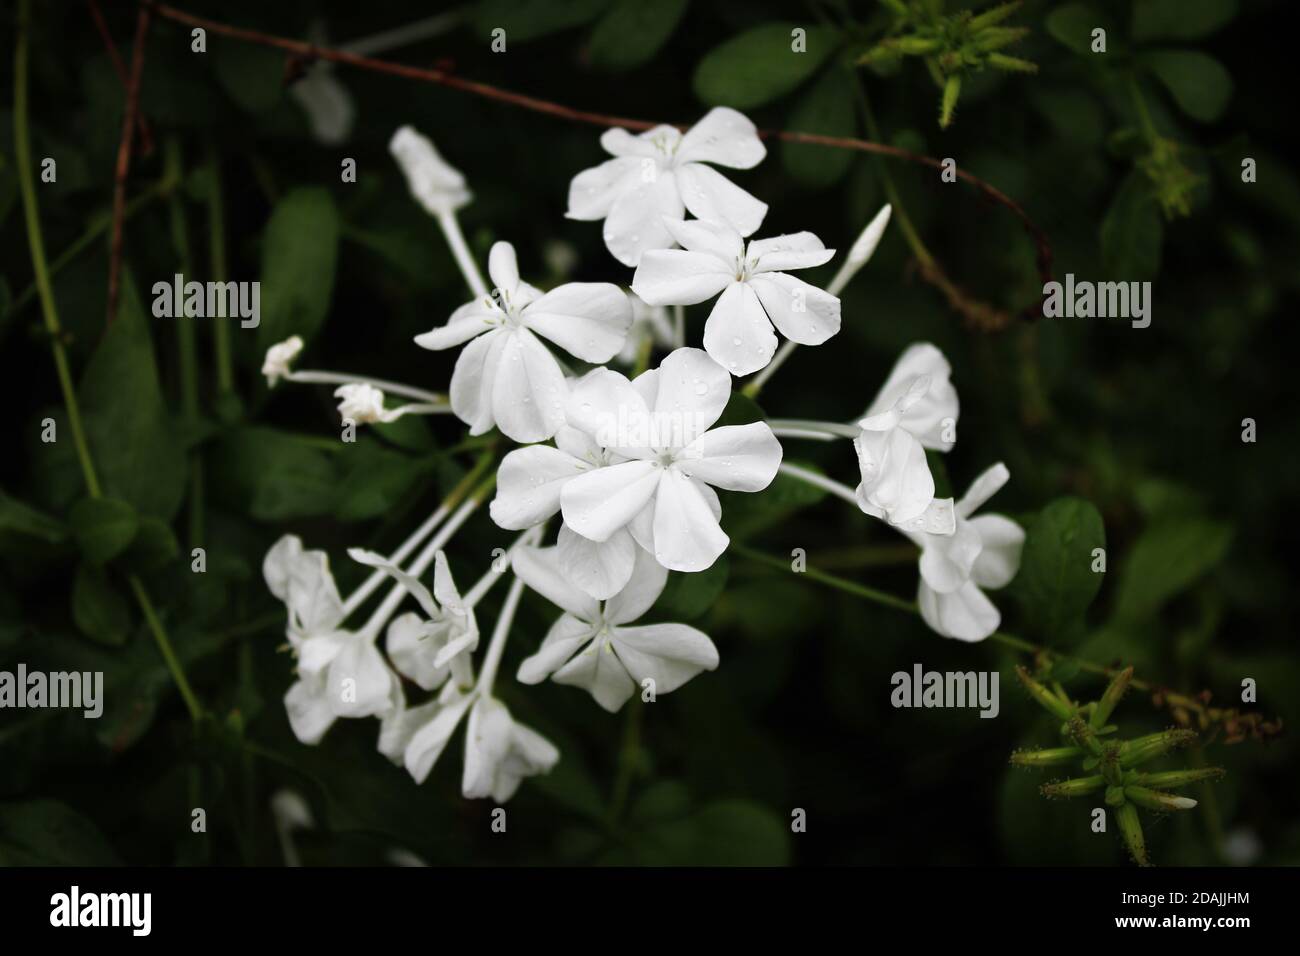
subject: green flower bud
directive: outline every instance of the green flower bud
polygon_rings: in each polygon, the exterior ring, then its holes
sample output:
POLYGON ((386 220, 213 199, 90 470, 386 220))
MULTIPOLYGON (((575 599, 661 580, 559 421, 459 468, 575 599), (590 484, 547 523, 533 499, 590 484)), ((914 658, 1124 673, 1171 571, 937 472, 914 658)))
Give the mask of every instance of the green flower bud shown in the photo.
POLYGON ((1145 843, 1137 808, 1132 802, 1126 802, 1115 809, 1116 819, 1126 846, 1135 863, 1141 866, 1149 866, 1145 843))
POLYGON ((1022 666, 1017 666, 1016 672, 1017 677, 1033 698, 1037 702, 1052 714, 1064 721, 1069 722, 1075 717, 1075 709, 1031 677, 1026 669, 1022 666))
POLYGON ((1021 0, 1013 0, 991 8, 972 18, 969 22, 970 29, 976 32, 998 24, 1007 18, 1021 6, 1021 0))
POLYGON ((1083 757, 1084 751, 1077 747, 1072 747, 1051 748, 1033 751, 1018 751, 1013 753, 1011 757, 1011 763, 1016 766, 1029 767, 1045 767, 1066 764, 1083 757))
POLYGON ((1186 810, 1194 808, 1197 804, 1196 800, 1138 786, 1127 786, 1122 789, 1122 794, 1138 805, 1149 809, 1166 811, 1171 810, 1186 810))
POLYGON ((1084 795, 1098 791, 1105 786, 1105 780, 1100 775, 1082 778, 1076 778, 1045 784, 1039 788, 1043 796, 1050 798, 1060 797, 1064 798, 1084 795))
POLYGON ((1133 772, 1129 783, 1139 786, 1162 789, 1177 788, 1199 782, 1219 779, 1225 775, 1226 771, 1219 767, 1153 773, 1133 772))
POLYGON ((1095 707, 1090 719, 1091 726, 1095 729, 1103 727, 1109 719, 1114 709, 1129 688, 1133 675, 1133 667, 1130 666, 1115 676, 1110 683, 1095 707))
POLYGON ((1197 736, 1195 732, 1190 730, 1173 729, 1135 739, 1121 745, 1120 764, 1126 768, 1136 766, 1163 755, 1172 750, 1190 743, 1197 736))

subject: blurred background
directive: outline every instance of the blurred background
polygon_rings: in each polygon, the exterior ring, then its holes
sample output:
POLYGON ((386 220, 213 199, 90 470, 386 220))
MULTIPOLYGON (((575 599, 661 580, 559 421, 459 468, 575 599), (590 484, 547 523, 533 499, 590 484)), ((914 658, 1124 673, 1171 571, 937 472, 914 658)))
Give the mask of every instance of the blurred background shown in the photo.
MULTIPOLYGON (((948 355, 963 409, 956 449, 931 461, 943 488, 959 495, 986 466, 1005 461, 1013 478, 987 508, 1019 519, 1031 534, 1020 579, 995 595, 1006 632, 1053 652, 1045 657, 942 639, 911 616, 733 551, 706 574, 673 577, 654 614, 703 628, 719 646, 723 664, 637 715, 608 715, 576 688, 499 682, 514 715, 558 744, 563 758, 551 776, 527 780, 510 804, 508 837, 490 832, 490 803, 461 799, 459 741, 421 787, 376 752, 377 721, 340 721, 314 749, 293 739, 281 699, 291 680, 281 609, 263 585, 261 556, 286 531, 329 553, 342 591, 363 578, 345 547, 393 548, 472 464, 455 419, 406 419, 342 445, 330 387, 283 384, 272 393, 258 372, 266 347, 295 331, 309 342, 298 363, 445 389, 455 358, 410 343, 469 297, 436 225, 411 198, 386 142, 405 123, 430 136, 475 192, 460 221, 480 262, 496 239, 512 241, 532 282, 631 280, 602 244, 599 225, 564 219, 569 179, 601 161, 600 129, 435 85, 286 57, 283 52, 209 33, 205 54, 192 53, 189 28, 155 15, 148 30, 139 103, 153 150, 136 140, 127 189, 121 316, 105 334, 113 180, 126 95, 95 20, 96 10, 129 67, 136 4, 51 0, 33 10, 29 94, 33 162, 56 158, 57 181, 36 186, 57 308, 101 478, 142 516, 132 546, 103 566, 86 559, 68 515, 84 495, 33 280, 14 157, 14 70, 0 77, 0 394, 9 451, 0 458, 0 668, 103 670, 107 705, 98 722, 56 710, 0 711, 0 863, 282 864, 272 795, 297 793, 313 821, 295 840, 306 864, 387 863, 396 849, 433 864, 642 863, 887 864, 1119 864, 1118 836, 1090 832, 1090 800, 1047 802, 1036 789, 1054 774, 1011 769, 1011 750, 1058 744, 1056 726, 1015 685, 1012 667, 1042 665, 1078 700, 1096 697, 1105 681, 1071 660, 1134 666, 1140 679, 1242 714, 1209 718, 1200 744, 1165 764, 1228 768, 1192 812, 1146 822, 1157 864, 1286 864, 1300 861, 1293 723, 1300 694, 1285 523, 1296 486, 1297 405, 1278 318, 1294 309, 1300 278, 1300 187, 1287 91, 1286 3, 1263 0, 1028 1, 977 43, 961 2, 595 0, 471 3, 177 2, 181 9, 239 26, 451 72, 574 108, 687 125, 718 103, 740 108, 761 127, 869 138, 956 163, 1014 198, 1050 240, 1054 278, 1153 282, 1153 321, 1031 318, 1042 288, 1032 239, 1010 211, 920 165, 844 150, 770 142, 765 162, 728 177, 772 206, 759 236, 807 229, 843 249, 887 200, 895 216, 875 257, 843 294, 843 329, 828 347, 799 349, 757 398, 769 416, 849 421, 862 414, 905 345, 930 340, 948 355), (263 282, 261 327, 230 326, 228 377, 210 323, 197 319, 195 372, 177 322, 149 314, 150 286, 175 274, 263 282), (1000 670, 1003 706, 995 721, 968 710, 894 710, 889 676, 919 663, 929 670, 1000 670), (207 715, 191 722, 127 587, 132 573, 148 588, 207 715), (1077 574, 1095 546, 1106 548, 1106 574, 1077 574), (793 28, 807 30, 808 54, 787 54, 793 28), (193 546, 206 548, 207 573, 190 573, 193 546), (40 442, 45 417, 59 422, 59 442, 40 442), (1246 677, 1258 682, 1258 703, 1239 703, 1246 677), (191 831, 193 807, 206 808, 207 833, 191 831), (340 182, 342 159, 356 159, 356 183, 340 182), (807 832, 790 832, 794 809, 806 810, 807 832), (1095 26, 1106 30, 1106 53, 1091 52, 1095 26)), ((911 600, 918 571, 905 540, 845 504, 783 479, 764 495, 724 495, 724 526, 738 544, 782 560, 805 548, 810 567, 911 600)), ((459 581, 473 581, 510 537, 479 513, 450 549, 459 581)), ((1133 692, 1115 714, 1125 735, 1201 719, 1157 694, 1133 692)), ((856 484, 850 445, 786 441, 786 456, 856 484)), ((501 673, 534 649, 557 611, 527 595, 501 673)), ((4 0, 0 46, 11 65, 17 4, 4 0)), ((688 309, 688 341, 698 345, 707 306, 688 309)), ((479 616, 486 628, 505 590, 498 587, 479 616)), ((839 262, 802 276, 824 285, 839 262)))

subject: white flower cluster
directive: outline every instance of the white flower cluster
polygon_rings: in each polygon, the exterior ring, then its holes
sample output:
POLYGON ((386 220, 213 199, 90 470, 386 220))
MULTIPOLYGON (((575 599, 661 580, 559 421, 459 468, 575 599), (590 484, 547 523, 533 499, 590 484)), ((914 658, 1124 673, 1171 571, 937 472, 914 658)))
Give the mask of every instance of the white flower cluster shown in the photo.
POLYGON ((828 488, 915 541, 921 549, 919 607, 928 626, 946 637, 979 641, 997 629, 1000 615, 981 589, 1006 585, 1018 568, 1023 531, 1006 517, 970 515, 1009 478, 1001 464, 984 473, 960 502, 938 497, 925 452, 953 448, 959 407, 948 363, 932 344, 908 348, 859 422, 774 421, 719 425, 732 394, 732 376, 771 375, 795 345, 821 345, 841 329, 839 291, 871 256, 888 222, 888 207, 867 226, 826 290, 790 274, 828 263, 836 254, 809 231, 754 240, 768 207, 712 168, 752 169, 767 153, 752 122, 734 110, 718 107, 685 133, 664 125, 638 135, 609 129, 600 142, 613 158, 574 177, 569 191, 569 218, 604 221, 604 242, 617 261, 634 269, 629 292, 611 283, 568 282, 545 291, 521 279, 514 247, 497 241, 488 257, 489 291, 458 229, 455 212, 471 199, 464 177, 441 157, 430 141, 406 126, 390 145, 414 196, 440 225, 475 297, 414 342, 430 350, 461 349, 444 396, 406 386, 332 373, 289 371, 304 344, 297 337, 270 350, 263 370, 271 385, 281 380, 336 383, 342 417, 359 424, 450 410, 478 437, 494 429, 523 446, 507 453, 488 484, 456 493, 389 558, 355 548, 348 554, 374 572, 350 598, 341 600, 325 556, 286 536, 267 554, 264 571, 271 592, 286 604, 298 678, 285 697, 291 725, 303 743, 317 743, 337 717, 380 717, 379 749, 422 782, 467 715, 462 790, 466 796, 507 800, 525 776, 550 770, 559 754, 543 736, 516 721, 492 691, 504 644, 525 585, 563 611, 516 677, 527 685, 547 679, 585 688, 605 710, 616 711, 639 689, 650 700, 719 665, 719 653, 707 634, 681 623, 635 623, 657 603, 670 571, 699 572, 712 566, 729 545, 717 489, 760 493, 781 472, 828 488), (464 596, 456 589, 442 547, 494 484, 489 514, 501 528, 522 532, 508 555, 464 596), (861 478, 856 490, 784 462, 779 437, 854 440, 861 478), (476 673, 476 603, 507 570, 514 578, 476 673), (685 346, 681 307, 712 301, 700 349, 685 346), (393 588, 361 628, 346 630, 343 622, 388 578, 393 588), (658 366, 629 377, 607 363, 646 365, 654 346, 669 346, 658 366), (415 398, 420 403, 387 410, 385 390, 415 398), (433 696, 409 707, 403 681, 433 696), (553 545, 541 547, 546 525, 560 518, 553 545), (420 608, 394 617, 407 596, 420 608), (419 579, 433 563, 433 592, 419 579), (384 631, 386 655, 375 646, 384 631))

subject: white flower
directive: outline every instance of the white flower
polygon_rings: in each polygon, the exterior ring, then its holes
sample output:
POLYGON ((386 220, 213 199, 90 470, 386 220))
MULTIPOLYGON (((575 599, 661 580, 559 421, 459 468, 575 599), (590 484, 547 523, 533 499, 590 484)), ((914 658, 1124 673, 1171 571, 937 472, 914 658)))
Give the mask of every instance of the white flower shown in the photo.
POLYGON ((360 563, 383 571, 393 578, 417 600, 426 617, 408 613, 393 620, 388 627, 386 645, 389 657, 397 670, 425 690, 435 690, 451 672, 462 687, 472 683, 469 656, 479 645, 479 633, 473 609, 465 604, 454 582, 444 552, 435 553, 434 586, 432 595, 422 583, 377 553, 355 548, 348 551, 349 556, 360 563))
POLYGON ((629 626, 651 607, 664 589, 668 572, 643 550, 637 553, 636 566, 625 588, 602 605, 574 587, 561 572, 556 549, 520 548, 513 557, 514 571, 525 583, 567 612, 553 624, 539 650, 521 663, 517 676, 522 683, 535 684, 550 676, 558 683, 584 687, 604 709, 614 712, 648 679, 654 694, 671 692, 704 670, 715 670, 720 659, 716 648, 706 634, 684 624, 629 626))
MULTIPOLYGON (((590 435, 566 425, 559 428, 554 438, 556 447, 533 445, 513 450, 505 456, 498 470, 495 496, 490 506, 490 515, 499 526, 508 530, 523 530, 540 524, 560 511, 562 489, 567 481, 591 470, 626 461, 624 457, 599 446, 590 435)), ((591 596, 599 600, 609 598, 623 588, 631 574, 637 546, 629 531, 621 528, 604 541, 591 541, 562 524, 557 541, 560 559, 566 575, 591 596)))
POLYGON ((1000 614, 981 588, 1002 588, 1013 579, 1019 568, 1025 533, 1016 523, 1000 515, 970 516, 1009 480, 1009 470, 1000 462, 980 475, 956 506, 956 528, 952 535, 908 534, 922 549, 919 563, 921 578, 917 599, 922 616, 933 630, 944 636, 966 641, 980 641, 992 634, 1000 624, 1000 614))
POLYGON ((629 460, 585 472, 563 483, 560 494, 564 522, 573 532, 592 541, 607 542, 623 527, 667 569, 695 572, 711 566, 730 541, 719 525, 720 506, 712 486, 748 493, 764 489, 774 478, 782 457, 781 447, 766 422, 712 428, 731 397, 731 377, 701 350, 686 348, 669 353, 658 369, 646 372, 633 382, 609 369, 595 369, 576 384, 565 410, 569 423, 593 437, 597 444, 629 460))
POLYGON ((270 591, 286 604, 289 611, 288 638, 297 657, 298 681, 289 688, 284 701, 293 732, 305 744, 316 744, 337 718, 379 715, 389 709, 393 677, 374 644, 374 636, 341 629, 344 609, 323 551, 304 551, 297 536, 285 536, 267 553, 262 569, 270 591))
POLYGON ((648 339, 652 345, 669 348, 674 344, 673 329, 669 319, 667 309, 663 306, 650 306, 634 293, 629 292, 628 296, 632 311, 631 325, 624 345, 617 357, 620 362, 630 365, 634 362, 644 342, 648 339))
POLYGON ((431 141, 408 125, 399 128, 390 140, 389 150, 405 174, 411 193, 430 214, 436 216, 448 215, 469 203, 472 197, 465 184, 464 176, 443 159, 431 141))
POLYGON ((581 360, 594 363, 608 362, 622 347, 632 316, 627 297, 617 286, 607 283, 568 283, 545 293, 520 280, 514 248, 507 242, 496 242, 489 255, 489 272, 496 287, 493 297, 481 297, 458 308, 445 325, 416 337, 416 344, 437 351, 469 342, 457 361, 450 385, 451 408, 469 426, 471 435, 483 435, 495 425, 517 442, 536 442, 552 437, 562 423, 567 386, 560 364, 539 339, 538 334, 581 360))
POLYGON ((578 174, 571 182, 567 218, 587 221, 604 219, 603 237, 610 252, 624 265, 637 266, 645 250, 668 248, 675 239, 664 226, 661 218, 682 219, 686 209, 698 218, 725 222, 745 236, 759 228, 768 206, 732 183, 705 162, 744 170, 756 166, 767 153, 752 122, 733 109, 719 107, 712 110, 684 135, 672 126, 660 126, 636 136, 623 129, 610 129, 601 136, 601 146, 616 158, 578 174))
POLYGON ((368 383, 350 383, 339 386, 333 394, 340 399, 338 410, 342 420, 346 421, 350 420, 358 424, 393 421, 402 416, 400 409, 388 410, 384 408, 385 395, 382 390, 368 383))
POLYGON ((328 61, 321 61, 310 67, 304 76, 290 86, 290 93, 306 114, 314 138, 323 145, 332 146, 341 144, 348 138, 354 123, 356 110, 350 93, 334 75, 328 61))
POLYGON ((303 348, 304 344, 300 336, 295 335, 270 347, 267 351, 261 371, 266 376, 268 387, 272 387, 277 384, 280 379, 290 374, 290 365, 303 348))
POLYGON ((840 329, 840 302, 837 297, 789 275, 784 270, 810 268, 828 262, 833 255, 813 233, 804 232, 745 242, 739 232, 723 223, 701 220, 685 221, 664 220, 665 229, 684 248, 651 250, 642 257, 631 287, 645 302, 654 305, 692 305, 721 294, 707 319, 703 342, 707 353, 736 376, 747 375, 768 365, 778 342, 772 326, 790 340, 805 345, 819 345, 840 329))
POLYGON ((958 412, 957 393, 949 381, 950 367, 940 351, 928 343, 910 346, 902 355, 859 426, 862 430, 854 442, 862 478, 856 490, 859 505, 865 513, 882 518, 895 525, 936 534, 951 534, 955 524, 951 499, 934 499, 935 484, 925 454, 925 447, 947 452, 952 446, 958 412))

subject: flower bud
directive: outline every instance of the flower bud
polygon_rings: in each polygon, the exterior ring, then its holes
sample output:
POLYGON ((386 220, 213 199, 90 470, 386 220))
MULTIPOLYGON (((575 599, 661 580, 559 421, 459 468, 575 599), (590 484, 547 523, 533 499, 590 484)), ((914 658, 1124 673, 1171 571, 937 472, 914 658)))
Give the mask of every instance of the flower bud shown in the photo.
POLYGON ((267 351, 261 371, 267 378, 268 387, 272 387, 282 378, 290 374, 290 364, 302 350, 304 343, 300 336, 295 335, 270 347, 267 351))
POLYGON ((411 193, 431 215, 437 216, 449 214, 467 204, 473 198, 466 187, 463 175, 444 160, 429 139, 409 126, 402 126, 390 140, 389 149, 406 176, 411 193))
POLYGON ((1166 811, 1173 810, 1186 810, 1194 808, 1197 804, 1196 800, 1138 786, 1130 786, 1123 787, 1123 795, 1136 804, 1149 809, 1166 811))
POLYGON ((1105 779, 1099 775, 1081 778, 1076 778, 1045 784, 1039 789, 1043 796, 1050 798, 1079 796, 1098 791, 1105 786, 1105 779))

